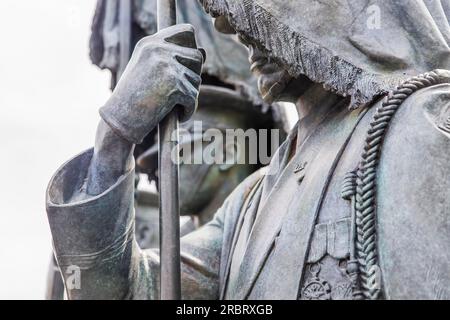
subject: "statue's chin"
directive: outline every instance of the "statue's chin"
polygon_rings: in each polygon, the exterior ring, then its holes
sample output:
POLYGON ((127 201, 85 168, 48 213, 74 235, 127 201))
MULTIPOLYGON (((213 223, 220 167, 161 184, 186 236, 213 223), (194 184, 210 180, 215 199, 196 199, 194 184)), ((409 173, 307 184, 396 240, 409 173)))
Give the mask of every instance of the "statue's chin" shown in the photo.
POLYGON ((262 74, 258 79, 258 88, 264 101, 269 104, 274 102, 278 100, 282 93, 285 89, 289 80, 289 79, 286 75, 288 74, 283 71, 273 73, 269 74, 262 74))

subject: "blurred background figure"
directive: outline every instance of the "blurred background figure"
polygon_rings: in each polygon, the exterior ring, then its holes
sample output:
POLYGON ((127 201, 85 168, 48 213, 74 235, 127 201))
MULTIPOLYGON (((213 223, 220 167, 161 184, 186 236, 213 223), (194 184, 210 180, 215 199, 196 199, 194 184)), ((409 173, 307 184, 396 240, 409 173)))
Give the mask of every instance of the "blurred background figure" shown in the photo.
MULTIPOLYGON (((224 134, 226 129, 241 129, 245 131, 249 129, 277 129, 279 133, 279 141, 267 141, 267 151, 276 150, 278 145, 285 139, 289 126, 287 115, 284 106, 276 104, 270 106, 262 102, 258 93, 256 80, 250 72, 247 49, 229 35, 216 32, 210 17, 206 15, 197 1, 178 1, 178 23, 191 23, 195 27, 198 46, 205 49, 207 58, 204 65, 197 112, 188 122, 180 124, 182 131, 189 133, 186 139, 181 138, 181 144, 191 144, 193 154, 201 152, 206 143, 196 144, 195 139, 202 139, 204 132, 210 129, 218 129, 224 134), (201 122, 201 132, 196 132, 195 122, 201 122)), ((232 190, 249 175, 262 167, 262 163, 252 164, 186 164, 180 163, 180 212, 182 216, 181 227, 181 235, 185 235, 208 222, 232 190)), ((158 197, 157 193, 158 151, 156 131, 146 137, 141 145, 136 146, 135 155, 137 162, 136 169, 139 173, 136 183, 135 205, 136 215, 136 238, 141 248, 150 248, 159 246, 159 224, 158 197)), ((111 71, 111 90, 115 86, 124 67, 121 63, 120 55, 124 45, 120 40, 121 24, 119 20, 121 7, 119 0, 98 0, 94 16, 90 44, 90 55, 92 62, 102 69, 111 71)), ((156 32, 156 0, 131 0, 131 18, 130 51, 140 39, 156 32)), ((64 288, 59 270, 52 258, 48 276, 46 299, 63 299, 64 288)), ((223 147, 224 156, 233 152, 230 148, 244 150, 247 155, 250 149, 247 141, 243 146, 236 145, 223 147)))

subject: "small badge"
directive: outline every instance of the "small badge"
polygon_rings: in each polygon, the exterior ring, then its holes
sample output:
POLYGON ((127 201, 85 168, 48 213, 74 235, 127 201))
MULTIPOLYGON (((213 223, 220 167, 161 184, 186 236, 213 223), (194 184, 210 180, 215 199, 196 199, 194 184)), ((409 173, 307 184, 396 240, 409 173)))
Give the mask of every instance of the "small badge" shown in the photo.
POLYGON ((312 277, 306 284, 303 288, 301 292, 301 300, 331 300, 331 288, 328 282, 318 277, 321 269, 320 263, 316 263, 309 266, 309 271, 312 275, 312 277))

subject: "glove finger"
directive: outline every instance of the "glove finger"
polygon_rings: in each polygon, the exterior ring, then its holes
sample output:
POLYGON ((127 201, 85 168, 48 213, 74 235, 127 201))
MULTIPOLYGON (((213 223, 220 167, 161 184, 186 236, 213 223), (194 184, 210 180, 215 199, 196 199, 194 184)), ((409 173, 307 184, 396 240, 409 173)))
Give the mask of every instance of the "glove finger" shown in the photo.
POLYGON ((186 78, 193 87, 198 90, 199 86, 200 87, 202 80, 201 76, 198 73, 194 72, 190 69, 186 69, 184 73, 185 78, 186 78))
POLYGON ((192 116, 195 111, 197 107, 199 91, 197 88, 188 81, 184 80, 186 81, 181 81, 180 88, 181 90, 175 95, 176 104, 182 107, 179 113, 179 120, 182 122, 186 121, 192 116))
POLYGON ((203 62, 202 56, 200 52, 196 52, 199 53, 195 57, 184 55, 177 54, 175 55, 175 59, 181 64, 187 68, 191 70, 197 74, 201 74, 203 62))
POLYGON ((193 26, 189 24, 178 24, 180 25, 173 26, 166 29, 170 34, 164 35, 164 41, 171 43, 188 48, 197 49, 197 45, 195 35, 195 30, 193 26))
POLYGON ((198 48, 198 49, 201 53, 203 57, 203 63, 206 61, 207 57, 206 50, 203 48, 198 48))

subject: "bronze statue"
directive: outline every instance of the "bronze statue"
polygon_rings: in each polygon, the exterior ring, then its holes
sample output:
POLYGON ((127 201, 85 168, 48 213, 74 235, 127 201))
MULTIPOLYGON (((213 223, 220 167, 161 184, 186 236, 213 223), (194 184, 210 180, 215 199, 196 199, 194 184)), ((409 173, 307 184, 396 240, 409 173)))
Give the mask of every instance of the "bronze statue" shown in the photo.
MULTIPOLYGON (((245 48, 228 36, 215 31, 210 18, 204 12, 199 3, 188 4, 180 2, 179 17, 198 26, 202 32, 200 43, 204 44, 208 59, 208 67, 203 69, 197 112, 185 123, 181 124, 181 129, 193 133, 189 138, 197 134, 201 136, 209 129, 219 129, 225 134, 226 129, 276 129, 281 131, 280 141, 286 138, 287 125, 283 108, 278 105, 266 105, 256 94, 256 79, 250 74, 248 61, 245 48), (219 48, 225 48, 236 53, 232 62, 227 62, 219 48), (201 123, 203 132, 194 132, 196 122, 201 123)), ((197 229, 211 220, 226 198, 246 177, 262 167, 262 163, 241 165, 233 164, 180 164, 180 212, 183 217, 179 234, 183 236, 197 229)), ((92 61, 102 69, 108 69, 112 74, 111 83, 115 85, 119 70, 119 36, 120 26, 117 19, 120 9, 116 1, 104 1, 100 0, 95 12, 90 43, 92 61)), ((137 243, 141 249, 159 248, 159 229, 158 194, 140 189, 136 184, 135 193, 135 231, 137 243)), ((158 157, 158 147, 155 132, 150 132, 135 149, 134 154, 137 163, 136 171, 147 176, 149 180, 157 185, 158 157)), ((156 32, 156 0, 140 0, 133 2, 133 32, 131 36, 133 44, 146 36, 156 32)), ((60 272, 52 255, 47 283, 47 299, 58 300, 63 298, 64 289, 60 272)), ((182 143, 194 143, 188 140, 182 143)))
MULTIPOLYGON (((245 48, 227 35, 221 34, 214 30, 209 16, 205 14, 200 3, 180 1, 178 5, 178 21, 193 24, 197 29, 197 42, 208 55, 202 71, 202 85, 199 98, 199 107, 195 115, 186 124, 182 124, 182 129, 191 130, 195 121, 202 121, 203 129, 218 128, 222 130, 238 128, 245 129, 280 129, 282 141, 285 137, 286 123, 283 108, 277 105, 270 106, 264 103, 257 94, 256 79, 251 73, 245 48), (233 60, 226 58, 233 51, 233 60)), ((217 170, 211 170, 208 165, 203 164, 197 173, 194 166, 180 166, 186 169, 185 173, 181 172, 181 215, 195 215, 196 225, 203 225, 210 220, 225 198, 244 178, 261 166, 246 165, 235 168, 231 166, 217 170), (199 190, 197 185, 192 186, 192 182, 198 173, 210 183, 199 190)), ((99 1, 95 12, 90 43, 92 61, 101 68, 105 68, 111 71, 113 84, 115 84, 119 70, 120 26, 118 19, 120 11, 117 1, 99 1)), ((131 41, 133 45, 144 37, 156 33, 156 0, 133 0, 132 5, 132 26, 131 41)), ((157 181, 157 144, 153 131, 135 149, 134 155, 138 163, 137 170, 149 175, 150 180, 157 181)), ((154 203, 153 196, 137 190, 136 202, 137 220, 145 219, 139 206, 140 199, 147 197, 147 202, 154 203)), ((151 232, 153 240, 158 238, 158 232, 151 232)), ((138 242, 142 248, 149 248, 147 244, 138 242)), ((138 224, 135 229, 141 229, 138 224)), ((198 183, 203 182, 196 178, 198 183)))
MULTIPOLYGON (((248 47, 253 71, 259 75, 259 90, 266 101, 290 101, 295 103, 301 119, 271 161, 272 175, 256 173, 237 186, 210 223, 182 238, 182 298, 206 299, 448 299, 450 282, 450 227, 449 222, 450 110, 449 106, 450 73, 448 69, 450 56, 448 19, 450 7, 448 1, 370 1, 202 0, 203 7, 214 17, 216 28, 228 33, 236 31, 241 41, 248 47)), ((66 270, 76 265, 81 271, 81 287, 67 290, 69 299, 157 299, 159 295, 158 252, 138 249, 133 232, 133 147, 177 104, 183 105, 186 118, 194 111, 203 57, 197 48, 193 27, 179 24, 140 41, 122 78, 110 99, 100 111, 102 117, 94 148, 75 157, 57 171, 48 188, 47 208, 58 264, 67 282, 66 270)))
MULTIPOLYGON (((202 70, 202 86, 200 91, 198 111, 186 124, 182 124, 182 130, 192 130, 194 121, 202 121, 203 129, 218 128, 222 130, 240 128, 245 130, 250 128, 259 129, 279 129, 281 134, 280 140, 285 140, 287 128, 286 116, 282 107, 276 104, 270 106, 264 103, 257 94, 256 79, 251 73, 245 48, 227 35, 221 34, 214 30, 209 17, 198 2, 188 3, 181 1, 178 5, 178 20, 182 23, 190 23, 197 27, 197 41, 207 54, 208 59, 202 70), (226 58, 233 51, 233 61, 226 58)), ((194 166, 180 166, 187 171, 181 173, 181 215, 194 215, 195 223, 185 223, 182 235, 186 234, 195 226, 200 226, 209 222, 228 194, 247 176, 258 169, 261 165, 230 166, 215 170, 204 164, 200 168, 201 175, 210 185, 192 187, 193 178, 197 173, 194 166)), ((120 11, 117 1, 106 2, 99 0, 93 21, 90 43, 92 61, 102 69, 108 69, 112 75, 112 83, 115 84, 119 70, 120 26, 118 19, 120 11)), ((156 0, 133 0, 132 5, 132 27, 131 40, 132 46, 143 37, 156 33, 156 0)), ((138 242, 141 248, 157 247, 158 230, 149 230, 149 222, 144 211, 155 217, 154 222, 159 218, 154 214, 155 196, 137 189, 135 202, 137 219, 136 231, 144 229, 146 236, 140 234, 138 242), (145 204, 146 210, 140 206, 141 199, 145 204), (141 220, 143 225, 138 225, 141 220)), ((134 155, 138 163, 137 170, 147 175, 151 181, 157 182, 157 142, 153 131, 135 149, 134 155)), ((199 183, 204 182, 197 179, 199 183)))

